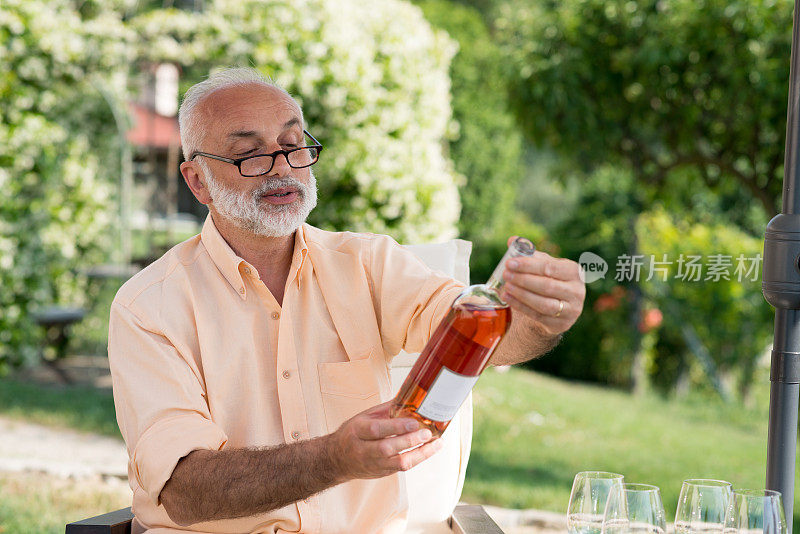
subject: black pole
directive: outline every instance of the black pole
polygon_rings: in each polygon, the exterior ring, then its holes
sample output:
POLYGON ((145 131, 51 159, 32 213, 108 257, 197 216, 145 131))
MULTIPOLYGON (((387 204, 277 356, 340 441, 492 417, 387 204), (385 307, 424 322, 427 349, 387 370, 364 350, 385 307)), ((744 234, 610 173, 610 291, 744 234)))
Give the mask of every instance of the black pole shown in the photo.
POLYGON ((775 342, 772 355, 769 421, 767 459, 766 488, 782 492, 789 531, 791 534, 795 464, 795 458, 798 412, 798 395, 800 388, 798 377, 798 353, 786 349, 797 348, 800 344, 798 322, 800 318, 799 310, 790 310, 776 309, 775 342), (780 346, 781 341, 786 345, 780 346))
POLYGON ((800 206, 800 192, 797 187, 800 161, 800 118, 798 114, 800 103, 800 57, 798 49, 800 45, 800 0, 795 0, 790 69, 789 97, 788 102, 782 213, 773 218, 766 227, 762 287, 765 298, 775 309, 775 324, 770 376, 771 380, 767 457, 766 488, 782 492, 788 531, 792 533, 793 513, 793 498, 798 415, 798 394, 800 390, 800 306, 800 206))

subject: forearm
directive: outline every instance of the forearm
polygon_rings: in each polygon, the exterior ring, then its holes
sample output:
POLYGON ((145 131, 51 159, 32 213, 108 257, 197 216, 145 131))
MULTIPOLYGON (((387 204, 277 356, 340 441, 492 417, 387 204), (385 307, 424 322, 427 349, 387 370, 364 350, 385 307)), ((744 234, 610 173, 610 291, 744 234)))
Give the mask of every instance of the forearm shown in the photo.
POLYGON ((490 358, 490 365, 509 365, 524 362, 547 353, 558 344, 562 336, 558 334, 553 335, 547 332, 533 320, 522 314, 515 314, 510 329, 490 358))
POLYGON ((250 516, 276 509, 305 498, 344 481, 344 474, 331 454, 326 437, 265 449, 237 449, 226 451, 197 450, 184 457, 177 465, 161 493, 161 500, 170 517, 178 524, 184 526, 203 521, 250 516))

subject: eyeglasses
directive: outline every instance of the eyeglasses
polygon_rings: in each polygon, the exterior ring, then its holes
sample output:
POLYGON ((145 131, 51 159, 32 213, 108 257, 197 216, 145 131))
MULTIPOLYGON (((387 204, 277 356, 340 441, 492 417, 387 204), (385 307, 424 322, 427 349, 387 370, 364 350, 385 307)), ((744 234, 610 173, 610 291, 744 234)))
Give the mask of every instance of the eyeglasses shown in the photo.
POLYGON ((269 154, 261 154, 234 159, 197 151, 193 152, 189 160, 193 160, 198 156, 202 156, 228 163, 235 165, 243 177, 257 177, 268 173, 272 170, 276 157, 283 154, 291 168, 303 168, 311 166, 318 161, 320 153, 323 147, 308 131, 303 130, 304 134, 312 140, 313 144, 287 150, 279 150, 269 154))

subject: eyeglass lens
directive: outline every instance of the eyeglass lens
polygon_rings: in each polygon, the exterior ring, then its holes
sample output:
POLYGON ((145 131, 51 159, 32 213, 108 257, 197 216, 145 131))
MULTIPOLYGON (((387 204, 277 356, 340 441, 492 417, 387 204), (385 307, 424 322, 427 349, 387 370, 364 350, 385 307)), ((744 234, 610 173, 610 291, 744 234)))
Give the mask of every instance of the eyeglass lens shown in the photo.
MULTIPOLYGON (((247 159, 241 163, 241 173, 246 176, 255 176, 267 173, 272 168, 274 156, 268 155, 263 155, 247 159)), ((300 168, 309 166, 315 162, 318 156, 318 151, 314 148, 302 148, 291 152, 286 155, 289 165, 295 168, 300 168)))

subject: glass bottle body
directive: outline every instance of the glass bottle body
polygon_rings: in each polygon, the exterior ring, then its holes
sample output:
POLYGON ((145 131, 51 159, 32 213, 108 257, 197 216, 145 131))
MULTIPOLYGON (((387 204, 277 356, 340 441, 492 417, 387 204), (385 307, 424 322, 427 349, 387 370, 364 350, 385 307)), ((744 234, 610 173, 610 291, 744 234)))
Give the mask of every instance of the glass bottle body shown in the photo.
POLYGON ((521 238, 513 243, 487 283, 468 287, 455 299, 448 313, 437 328, 396 395, 392 415, 415 418, 436 437, 443 433, 487 365, 493 352, 509 328, 511 320, 511 309, 499 296, 499 291, 503 284, 502 274, 506 260, 512 257, 532 254, 535 249, 529 241, 521 238))

